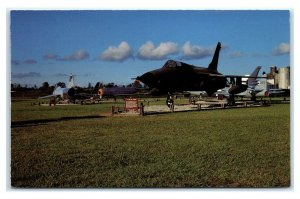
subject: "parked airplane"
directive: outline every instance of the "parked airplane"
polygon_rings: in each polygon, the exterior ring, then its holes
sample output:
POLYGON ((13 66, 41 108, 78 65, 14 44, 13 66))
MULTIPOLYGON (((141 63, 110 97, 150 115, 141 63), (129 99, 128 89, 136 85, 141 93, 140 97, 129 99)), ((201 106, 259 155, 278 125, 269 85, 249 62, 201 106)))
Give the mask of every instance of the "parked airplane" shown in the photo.
POLYGON ((138 81, 135 81, 133 85, 129 87, 122 86, 104 87, 100 86, 98 93, 100 97, 101 98, 105 96, 110 96, 114 97, 119 96, 133 95, 137 93, 140 89, 139 90, 140 84, 138 81))
POLYGON ((254 102, 256 99, 256 97, 269 97, 282 96, 286 95, 286 90, 282 89, 272 89, 268 88, 267 75, 263 75, 261 79, 260 77, 258 81, 257 79, 257 85, 253 88, 246 91, 242 93, 237 94, 237 96, 242 97, 250 97, 254 102))
POLYGON ((98 89, 98 94, 100 97, 101 98, 105 96, 108 97, 114 97, 114 98, 118 96, 131 96, 148 94, 147 91, 148 93, 147 89, 144 89, 139 81, 135 81, 130 87, 121 86, 107 87, 103 87, 101 84, 99 91, 98 89))
POLYGON ((267 86, 267 80, 265 79, 261 79, 260 78, 259 83, 256 89, 260 89, 261 91, 256 94, 256 97, 275 97, 277 96, 278 97, 287 95, 286 94, 286 90, 282 89, 269 89, 267 86))
MULTIPOLYGON (((257 66, 250 76, 247 79, 247 81, 246 86, 247 84, 247 89, 244 91, 236 94, 236 96, 242 96, 251 97, 251 100, 255 100, 256 98, 256 94, 262 91, 263 90, 261 87, 257 87, 257 86, 259 83, 258 79, 257 81, 258 74, 261 68, 261 66, 257 66)), ((232 101, 234 96, 229 94, 228 89, 229 91, 230 87, 226 87, 221 90, 221 92, 219 91, 218 90, 217 94, 222 94, 226 97, 229 98, 229 102, 232 101)), ((247 77, 246 75, 245 77, 247 77)))
POLYGON ((258 81, 256 78, 256 82, 245 91, 241 93, 240 93, 236 95, 243 98, 244 97, 252 98, 250 99, 254 101, 256 100, 256 97, 267 97, 268 95, 267 82, 266 75, 262 76, 258 81))
MULTIPOLYGON (((261 68, 261 66, 259 66, 255 68, 255 69, 249 77, 246 82, 247 86, 247 90, 241 93, 235 94, 238 96, 243 96, 247 93, 252 94, 262 91, 262 89, 257 90, 255 88, 258 84, 257 76, 261 68)), ((230 86, 218 90, 213 94, 216 95, 222 95, 227 98, 231 97, 229 92, 230 86)), ((204 91, 185 91, 183 92, 187 95, 203 97, 203 96, 207 96, 207 93, 204 91)), ((246 75, 245 77, 247 77, 246 75)))
POLYGON ((231 85, 228 90, 229 94, 233 96, 238 93, 242 92, 246 90, 248 86, 243 84, 241 80, 243 76, 229 75, 226 76, 219 73, 217 69, 220 50, 221 48, 221 43, 218 41, 213 58, 207 69, 203 67, 198 67, 178 61, 170 60, 167 61, 162 68, 150 71, 142 75, 137 77, 136 79, 142 82, 151 88, 151 92, 166 93, 171 92, 169 93, 188 91, 204 91, 210 96, 218 90, 228 86, 229 84, 231 85), (229 81, 226 79, 229 78, 229 81))
POLYGON ((56 85, 54 89, 53 94, 45 96, 39 97, 39 99, 50 99, 50 105, 51 103, 55 104, 59 102, 63 101, 67 103, 75 103, 76 100, 80 100, 81 102, 84 100, 89 99, 96 96, 100 85, 99 81, 94 88, 92 93, 76 93, 74 81, 74 75, 70 74, 69 77, 69 81, 66 88, 56 85))
POLYGON ((91 93, 76 93, 72 99, 73 104, 74 102, 78 102, 78 101, 82 104, 86 102, 88 99, 90 102, 94 102, 96 100, 100 100, 101 98, 100 92, 101 84, 100 82, 97 82, 91 93))
POLYGON ((287 93, 286 95, 287 91, 283 89, 268 89, 266 95, 268 95, 268 97, 278 97, 287 95, 287 93))
POLYGON ((135 87, 113 87, 109 88, 103 88, 99 89, 99 95, 101 99, 104 96, 111 96, 115 97, 118 96, 131 95, 136 93, 137 92, 137 88, 135 87))
POLYGON ((70 74, 69 77, 69 81, 66 88, 64 88, 60 86, 56 85, 55 87, 52 95, 50 95, 39 97, 39 99, 46 99, 50 98, 56 101, 54 102, 56 103, 62 100, 69 100, 75 96, 76 92, 74 86, 74 75, 70 74))

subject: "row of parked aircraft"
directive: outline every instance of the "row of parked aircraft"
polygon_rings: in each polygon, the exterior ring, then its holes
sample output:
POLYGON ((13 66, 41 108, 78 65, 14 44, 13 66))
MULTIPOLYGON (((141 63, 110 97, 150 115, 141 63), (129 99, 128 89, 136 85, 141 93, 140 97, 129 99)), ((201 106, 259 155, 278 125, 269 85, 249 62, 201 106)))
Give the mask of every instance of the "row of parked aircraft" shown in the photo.
MULTIPOLYGON (((217 94, 222 94, 229 100, 230 104, 234 104, 234 100, 235 96, 240 96, 251 97, 252 100, 255 100, 256 96, 268 96, 271 90, 267 90, 266 76, 262 77, 258 77, 258 74, 261 67, 257 66, 250 76, 230 75, 224 75, 218 72, 218 61, 222 43, 218 42, 211 62, 207 68, 194 66, 186 63, 173 60, 169 60, 164 64, 162 68, 150 71, 133 79, 137 82, 141 82, 147 86, 148 91, 142 93, 153 95, 157 94, 178 93, 183 93, 187 92, 191 93, 204 93, 209 96, 217 94), (242 78, 246 78, 248 79, 246 84, 242 83, 242 78)), ((41 97, 42 98, 54 98, 58 101, 63 99, 73 102, 76 100, 83 100, 95 97, 101 97, 105 95, 110 95, 114 96, 119 95, 129 95, 141 92, 141 91, 137 86, 129 87, 124 87, 102 88, 99 82, 96 85, 92 93, 76 93, 74 86, 74 76, 70 74, 68 88, 62 88, 58 86, 55 88, 52 95, 41 97)))
POLYGON ((55 87, 52 94, 50 95, 39 97, 39 99, 53 99, 55 104, 63 101, 67 103, 72 102, 70 103, 74 103, 77 101, 83 102, 87 100, 91 100, 100 99, 104 96, 128 95, 133 95, 131 94, 137 93, 138 88, 137 86, 131 87, 119 87, 103 88, 102 84, 99 82, 97 82, 91 93, 77 93, 75 84, 74 83, 74 75, 70 74, 69 77, 69 81, 66 88, 56 85, 55 87))

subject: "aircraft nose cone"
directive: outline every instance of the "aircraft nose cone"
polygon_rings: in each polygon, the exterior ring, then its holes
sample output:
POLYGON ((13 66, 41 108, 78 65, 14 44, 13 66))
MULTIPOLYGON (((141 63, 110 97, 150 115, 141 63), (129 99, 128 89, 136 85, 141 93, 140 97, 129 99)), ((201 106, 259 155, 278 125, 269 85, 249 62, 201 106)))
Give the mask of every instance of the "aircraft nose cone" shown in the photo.
POLYGON ((148 72, 142 75, 143 76, 138 76, 136 79, 151 87, 155 85, 157 82, 155 77, 152 73, 148 72))
POLYGON ((68 91, 68 96, 73 97, 74 97, 76 92, 74 88, 70 88, 68 91))

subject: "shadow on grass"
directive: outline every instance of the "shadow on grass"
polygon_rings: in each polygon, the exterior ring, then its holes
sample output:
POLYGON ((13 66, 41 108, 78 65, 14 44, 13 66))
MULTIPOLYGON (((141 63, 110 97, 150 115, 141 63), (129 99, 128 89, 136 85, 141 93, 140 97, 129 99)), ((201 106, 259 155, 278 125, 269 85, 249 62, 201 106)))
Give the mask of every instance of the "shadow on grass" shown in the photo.
POLYGON ((94 115, 90 116, 83 116, 65 117, 49 119, 39 119, 33 120, 19 121, 11 122, 11 128, 21 127, 26 126, 34 126, 41 125, 53 122, 66 121, 73 120, 88 119, 103 118, 106 116, 99 116, 94 115))

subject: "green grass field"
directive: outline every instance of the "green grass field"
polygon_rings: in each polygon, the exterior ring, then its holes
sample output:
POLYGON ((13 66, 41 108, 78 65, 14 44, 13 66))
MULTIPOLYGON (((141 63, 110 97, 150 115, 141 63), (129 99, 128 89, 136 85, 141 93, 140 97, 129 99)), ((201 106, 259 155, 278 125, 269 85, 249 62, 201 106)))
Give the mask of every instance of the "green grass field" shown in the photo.
POLYGON ((270 107, 220 110, 176 113, 158 115, 130 117, 113 117, 109 116, 111 104, 105 104, 49 107, 45 106, 31 106, 29 101, 12 101, 11 114, 12 125, 11 130, 11 187, 46 188, 50 187, 75 188, 79 187, 98 188, 124 187, 135 188, 192 187, 289 187, 291 182, 290 151, 290 104, 277 104, 270 107))

